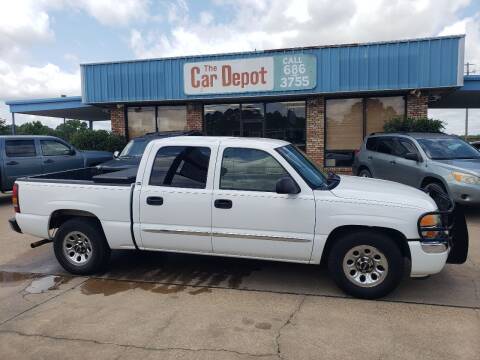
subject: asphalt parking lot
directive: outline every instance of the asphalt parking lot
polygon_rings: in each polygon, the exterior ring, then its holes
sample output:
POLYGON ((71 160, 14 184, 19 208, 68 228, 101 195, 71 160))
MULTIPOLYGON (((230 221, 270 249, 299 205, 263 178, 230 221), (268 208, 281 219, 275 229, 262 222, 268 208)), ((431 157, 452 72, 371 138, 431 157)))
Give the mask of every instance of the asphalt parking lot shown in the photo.
POLYGON ((469 210, 470 254, 464 265, 448 265, 442 273, 423 280, 405 279, 400 287, 387 298, 377 301, 358 300, 347 297, 336 288, 324 268, 304 265, 158 253, 114 252, 109 273, 96 277, 73 277, 64 272, 56 262, 50 245, 30 250, 29 243, 37 239, 12 232, 8 227, 7 220, 13 213, 7 195, 0 198, 0 359, 155 359, 248 359, 252 358, 279 359, 454 359, 480 359, 480 211, 469 210))

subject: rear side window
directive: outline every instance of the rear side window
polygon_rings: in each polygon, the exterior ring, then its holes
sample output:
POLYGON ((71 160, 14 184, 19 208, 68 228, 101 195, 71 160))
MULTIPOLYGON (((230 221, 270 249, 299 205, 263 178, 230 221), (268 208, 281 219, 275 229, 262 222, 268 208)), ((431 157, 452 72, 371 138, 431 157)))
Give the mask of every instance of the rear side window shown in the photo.
POLYGON ((35 147, 34 140, 6 140, 5 145, 5 151, 7 157, 32 157, 36 156, 36 151, 35 147))
POLYGON ((379 138, 377 147, 377 151, 381 153, 388 154, 393 154, 394 152, 394 148, 395 146, 393 138, 379 138))
POLYGON ((261 150, 245 148, 226 148, 223 153, 220 181, 220 189, 271 192, 275 192, 277 181, 286 176, 290 176, 275 158, 267 152, 261 150))
POLYGON ((393 155, 401 157, 405 156, 408 153, 417 153, 416 147, 409 141, 401 138, 396 138, 394 142, 393 155))
POLYGON ((206 187, 210 154, 210 149, 206 147, 174 146, 167 146, 158 150, 154 161, 149 183, 151 185, 173 187, 202 189, 206 187))
POLYGON ((377 147, 378 139, 377 137, 370 137, 372 138, 368 138, 366 144, 366 149, 372 151, 376 151, 377 147))

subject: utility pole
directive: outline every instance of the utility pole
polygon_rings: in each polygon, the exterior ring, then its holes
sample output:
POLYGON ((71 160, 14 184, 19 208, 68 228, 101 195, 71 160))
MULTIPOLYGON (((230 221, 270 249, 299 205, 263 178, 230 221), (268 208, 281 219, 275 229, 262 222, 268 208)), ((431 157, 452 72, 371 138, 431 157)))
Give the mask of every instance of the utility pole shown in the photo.
MULTIPOLYGON (((468 130, 469 114, 469 110, 467 107, 465 110, 465 139, 467 138, 468 134, 468 130)), ((466 75, 470 75, 471 71, 470 70, 470 66, 474 65, 476 65, 468 62, 465 64, 466 68, 466 75)), ((474 72, 473 70, 472 73, 474 72)))

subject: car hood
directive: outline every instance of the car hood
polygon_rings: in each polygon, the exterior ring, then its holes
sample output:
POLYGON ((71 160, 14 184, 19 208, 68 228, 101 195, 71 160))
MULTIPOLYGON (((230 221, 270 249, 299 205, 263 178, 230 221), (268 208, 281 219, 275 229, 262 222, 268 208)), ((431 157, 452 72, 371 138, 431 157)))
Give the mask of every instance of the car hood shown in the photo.
POLYGON ((455 159, 451 160, 432 160, 441 166, 453 170, 464 171, 480 176, 480 159, 455 159))
POLYGON ((424 192, 412 187, 394 182, 390 181, 361 177, 343 175, 338 185, 330 191, 337 197, 359 201, 368 201, 386 204, 393 204, 402 206, 418 208, 427 211, 435 211, 437 207, 434 201, 424 192))
POLYGON ((85 157, 90 158, 112 158, 113 156, 113 154, 109 152, 105 151, 86 150, 82 150, 81 152, 85 157))
POLYGON ((115 158, 111 160, 98 165, 97 167, 99 168, 106 169, 111 169, 118 170, 131 168, 138 167, 141 159, 141 157, 128 157, 126 158, 115 158))

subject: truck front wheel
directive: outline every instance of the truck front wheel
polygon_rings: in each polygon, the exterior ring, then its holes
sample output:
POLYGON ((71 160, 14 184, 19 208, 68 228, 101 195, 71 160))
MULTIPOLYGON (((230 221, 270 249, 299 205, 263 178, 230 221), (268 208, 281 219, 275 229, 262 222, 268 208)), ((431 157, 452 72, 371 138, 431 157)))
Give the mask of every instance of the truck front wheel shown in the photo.
POLYGON ((108 263, 110 255, 110 249, 107 243, 104 235, 96 220, 85 218, 75 218, 67 221, 61 225, 55 235, 54 242, 54 251, 57 259, 64 269, 73 274, 78 275, 88 275, 96 273, 104 269, 108 263))
POLYGON ((328 257, 328 267, 332 277, 340 288, 348 294, 358 298, 373 299, 383 297, 389 293, 398 286, 402 278, 404 269, 404 259, 400 250, 394 240, 379 232, 371 231, 356 231, 336 239, 332 247, 328 257))

